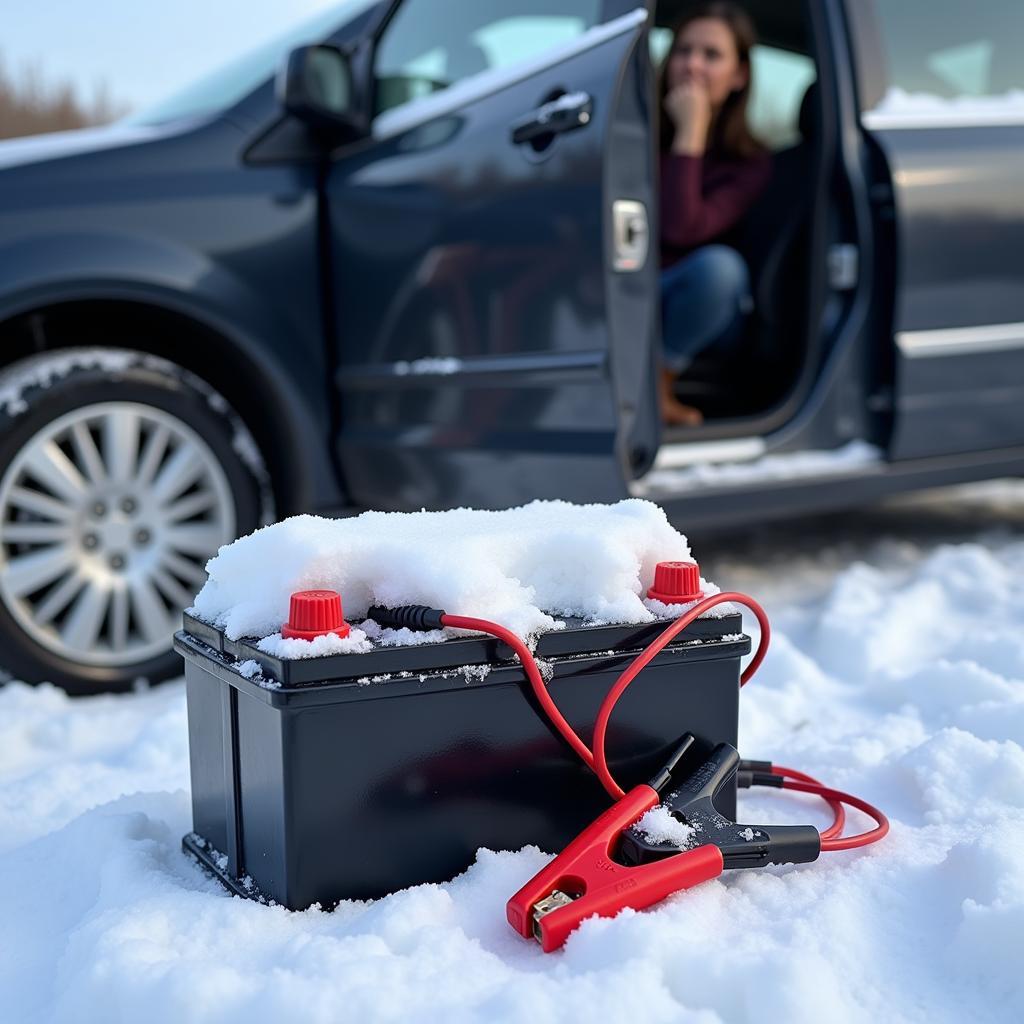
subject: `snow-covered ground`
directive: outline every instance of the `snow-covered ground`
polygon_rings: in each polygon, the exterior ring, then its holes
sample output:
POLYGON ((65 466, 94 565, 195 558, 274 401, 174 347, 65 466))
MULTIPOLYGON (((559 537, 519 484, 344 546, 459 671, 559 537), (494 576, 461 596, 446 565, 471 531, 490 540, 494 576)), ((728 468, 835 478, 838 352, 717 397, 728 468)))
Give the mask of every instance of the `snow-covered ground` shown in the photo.
MULTIPOLYGON (((549 955, 513 934, 504 920, 504 901, 547 860, 539 850, 483 851, 466 873, 444 884, 417 887, 374 903, 298 914, 229 897, 180 853, 180 838, 190 827, 185 701, 181 682, 136 695, 70 701, 51 687, 6 686, 0 693, 0 1020, 89 1022, 436 1021, 700 1021, 1020 1021, 1024 1014, 1024 485, 995 484, 865 512, 690 540, 707 578, 763 599, 776 630, 766 665, 742 696, 741 752, 795 766, 883 806, 894 824, 889 838, 868 850, 830 855, 811 865, 728 874, 648 911, 586 922, 560 953, 549 955)), ((742 793, 740 814, 747 820, 825 821, 809 797, 742 793)))

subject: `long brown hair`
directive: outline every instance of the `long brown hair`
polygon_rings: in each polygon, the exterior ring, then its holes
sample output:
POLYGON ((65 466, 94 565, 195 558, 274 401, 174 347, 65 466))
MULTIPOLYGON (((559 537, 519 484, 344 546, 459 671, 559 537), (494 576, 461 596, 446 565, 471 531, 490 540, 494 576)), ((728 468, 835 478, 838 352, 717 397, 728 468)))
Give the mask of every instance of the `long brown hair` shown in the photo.
POLYGON ((687 12, 673 29, 671 45, 662 65, 658 90, 659 108, 659 135, 661 152, 666 152, 670 149, 676 127, 665 109, 664 102, 668 91, 667 68, 673 50, 680 35, 691 22, 702 19, 713 19, 723 22, 732 34, 740 64, 747 72, 746 84, 728 96, 715 119, 708 147, 723 156, 735 159, 748 159, 762 152, 765 148, 751 133, 747 123, 746 114, 751 88, 751 71, 750 52, 757 39, 756 32, 752 19, 743 9, 729 0, 711 0, 699 4, 687 12))

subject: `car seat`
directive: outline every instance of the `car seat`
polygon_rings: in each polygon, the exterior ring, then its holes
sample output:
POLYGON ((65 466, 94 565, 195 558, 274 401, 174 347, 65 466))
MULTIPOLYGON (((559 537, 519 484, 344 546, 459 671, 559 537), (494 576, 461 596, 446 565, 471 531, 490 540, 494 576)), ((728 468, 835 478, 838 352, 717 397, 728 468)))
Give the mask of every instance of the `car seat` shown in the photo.
POLYGON ((791 333, 803 320, 806 275, 801 273, 802 261, 806 260, 806 237, 813 206, 813 180, 816 130, 820 105, 819 86, 814 82, 805 92, 799 115, 800 143, 774 155, 772 177, 763 195, 744 221, 739 247, 750 267, 756 319, 759 333, 757 354, 783 361, 791 368, 801 354, 797 347, 786 340, 795 336, 791 333))
POLYGON ((732 354, 727 363, 711 349, 697 358, 677 385, 676 392, 682 401, 699 406, 708 418, 754 414, 777 402, 790 386, 804 356, 807 312, 806 281, 807 240, 813 206, 813 181, 816 134, 820 108, 820 92, 816 81, 805 92, 798 115, 799 143, 773 155, 772 175, 766 190, 745 217, 734 241, 749 266, 754 307, 746 332, 741 359, 732 354))

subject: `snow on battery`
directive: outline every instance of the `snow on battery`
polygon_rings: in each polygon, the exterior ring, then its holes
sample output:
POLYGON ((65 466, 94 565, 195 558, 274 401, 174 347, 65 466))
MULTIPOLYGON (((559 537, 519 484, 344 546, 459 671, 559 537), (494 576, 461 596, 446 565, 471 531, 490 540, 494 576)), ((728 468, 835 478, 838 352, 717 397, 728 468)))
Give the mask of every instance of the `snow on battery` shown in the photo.
MULTIPOLYGON (((558 628, 560 618, 573 617, 593 624, 649 622, 664 615, 679 615, 680 606, 670 609, 645 597, 657 562, 691 558, 688 540, 670 525, 663 510, 652 503, 634 498, 610 505, 540 501, 505 511, 454 510, 442 512, 398 513, 370 512, 341 521, 301 515, 257 531, 226 546, 207 565, 209 579, 197 597, 191 614, 222 629, 227 637, 273 637, 288 618, 290 593, 318 589, 338 591, 347 618, 358 622, 370 606, 427 605, 465 614, 485 614, 525 638, 558 628)), ((264 644, 268 652, 294 658, 315 653, 304 641, 264 644)), ((359 634, 353 642, 320 643, 316 655, 359 650, 359 634)), ((369 634, 384 642, 393 637, 370 626, 369 634)), ((701 580, 704 595, 718 593, 716 586, 701 580)))

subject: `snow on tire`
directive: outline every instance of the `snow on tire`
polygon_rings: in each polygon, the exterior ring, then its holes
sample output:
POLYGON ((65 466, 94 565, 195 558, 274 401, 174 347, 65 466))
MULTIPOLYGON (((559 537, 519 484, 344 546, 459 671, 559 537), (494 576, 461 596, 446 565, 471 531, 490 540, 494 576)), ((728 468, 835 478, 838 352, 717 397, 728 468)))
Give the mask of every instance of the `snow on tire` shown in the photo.
POLYGON ((205 580, 205 564, 220 546, 272 519, 269 480, 255 442, 225 399, 192 373, 166 360, 122 349, 83 349, 46 353, 18 362, 0 375, 0 665, 8 676, 32 682, 51 681, 76 694, 128 689, 141 679, 155 682, 181 671, 169 644, 181 614, 205 580))

